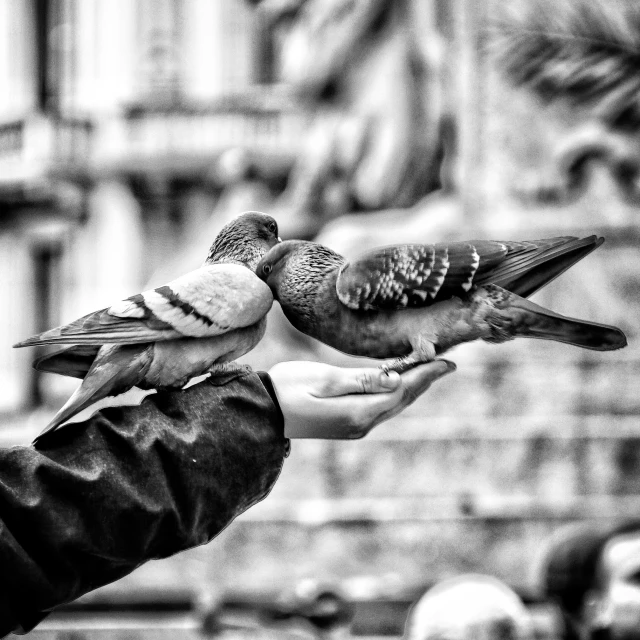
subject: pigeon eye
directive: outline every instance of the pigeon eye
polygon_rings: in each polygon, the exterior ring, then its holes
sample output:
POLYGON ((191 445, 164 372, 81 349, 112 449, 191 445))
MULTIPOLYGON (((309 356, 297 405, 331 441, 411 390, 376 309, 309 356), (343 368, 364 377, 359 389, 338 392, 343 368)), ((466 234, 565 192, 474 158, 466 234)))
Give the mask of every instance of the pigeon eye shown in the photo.
POLYGON ((265 264, 262 268, 262 272, 266 275, 268 275, 270 274, 272 270, 272 266, 269 264, 265 264))
POLYGON ((271 233, 276 234, 277 234, 277 224, 274 222, 270 222, 268 225, 268 229, 271 233))

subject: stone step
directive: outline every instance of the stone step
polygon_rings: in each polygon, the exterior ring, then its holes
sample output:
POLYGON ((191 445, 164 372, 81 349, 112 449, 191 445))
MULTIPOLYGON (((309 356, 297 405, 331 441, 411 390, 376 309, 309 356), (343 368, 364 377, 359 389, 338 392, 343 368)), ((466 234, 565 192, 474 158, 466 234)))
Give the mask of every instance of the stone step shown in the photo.
POLYGON ((571 520, 554 516, 534 518, 487 517, 386 521, 364 520, 301 524, 301 522, 252 520, 244 516, 238 519, 211 543, 156 563, 148 563, 117 584, 120 591, 152 587, 193 588, 210 586, 222 591, 278 592, 305 578, 343 582, 356 597, 365 598, 400 596, 445 577, 465 572, 480 572, 497 576, 521 592, 537 595, 539 573, 546 542, 554 531, 571 520))
POLYGON ((366 498, 448 496, 464 494, 519 495, 562 500, 584 495, 640 493, 640 477, 637 472, 640 461, 640 424, 630 417, 611 419, 607 416, 582 422, 575 418, 555 423, 542 420, 531 420, 522 425, 516 420, 478 421, 445 425, 427 421, 425 425, 405 424, 404 420, 381 427, 378 432, 362 440, 333 442, 295 441, 280 478, 273 490, 273 497, 289 500, 319 498, 366 498))

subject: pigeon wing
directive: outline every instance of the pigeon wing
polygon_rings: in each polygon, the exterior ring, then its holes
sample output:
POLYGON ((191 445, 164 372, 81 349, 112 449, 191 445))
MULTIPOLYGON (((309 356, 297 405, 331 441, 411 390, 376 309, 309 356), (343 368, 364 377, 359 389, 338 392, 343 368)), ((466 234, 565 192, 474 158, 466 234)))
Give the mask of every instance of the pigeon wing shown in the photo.
POLYGON ((506 257, 497 264, 478 270, 473 283, 478 286, 489 283, 496 284, 523 297, 528 297, 560 275, 603 243, 605 239, 594 235, 583 238, 569 236, 522 242, 502 242, 507 249, 506 257))
POLYGON ((19 347, 43 344, 65 343, 70 344, 129 344, 167 340, 185 337, 213 337, 234 329, 250 326, 260 320, 269 310, 274 300, 268 286, 246 267, 235 264, 215 264, 205 266, 178 278, 164 286, 135 295, 118 302, 108 308, 97 311, 68 324, 37 335, 14 346, 19 347))
POLYGON ((530 295, 559 275, 602 243, 604 239, 591 236, 587 238, 561 237, 532 241, 493 241, 481 240, 423 245, 416 244, 394 245, 373 250, 341 268, 336 284, 337 294, 342 303, 353 309, 397 309, 411 307, 424 307, 453 296, 462 296, 474 287, 493 283, 524 297, 530 295))
POLYGON ((444 243, 425 245, 414 244, 396 245, 376 249, 341 267, 336 284, 337 294, 342 303, 353 309, 393 309, 428 306, 439 300, 466 293, 473 287, 475 274, 481 269, 485 271, 503 260, 508 251, 504 243, 485 241, 477 244, 464 242, 444 243))
POLYGON ((82 379, 86 376, 94 361, 100 348, 100 345, 70 345, 36 359, 33 363, 33 367, 39 371, 58 374, 82 379))

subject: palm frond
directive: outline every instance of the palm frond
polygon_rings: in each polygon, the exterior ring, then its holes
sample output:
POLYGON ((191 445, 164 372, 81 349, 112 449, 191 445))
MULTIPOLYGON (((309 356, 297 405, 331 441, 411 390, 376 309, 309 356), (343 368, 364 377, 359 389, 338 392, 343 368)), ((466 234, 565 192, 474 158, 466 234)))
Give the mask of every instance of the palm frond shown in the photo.
POLYGON ((575 106, 586 107, 612 126, 625 129, 640 130, 640 3, 632 2, 622 3, 609 0, 576 0, 567 3, 536 1, 526 3, 526 9, 517 13, 507 7, 491 27, 488 36, 500 70, 513 85, 527 89, 546 102, 564 100, 575 106))

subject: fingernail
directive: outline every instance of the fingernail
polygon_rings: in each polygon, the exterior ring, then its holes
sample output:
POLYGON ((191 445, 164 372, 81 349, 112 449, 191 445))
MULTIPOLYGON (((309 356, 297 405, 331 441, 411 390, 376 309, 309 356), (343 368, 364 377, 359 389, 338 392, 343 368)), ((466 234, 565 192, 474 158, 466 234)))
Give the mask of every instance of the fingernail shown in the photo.
POLYGON ((456 364, 450 361, 444 359, 438 360, 446 365, 446 369, 443 370, 439 375, 439 377, 442 377, 457 370, 457 368, 456 364))
POLYGON ((446 363, 448 368, 448 371, 453 372, 457 370, 457 365, 453 362, 445 359, 441 360, 446 363))

